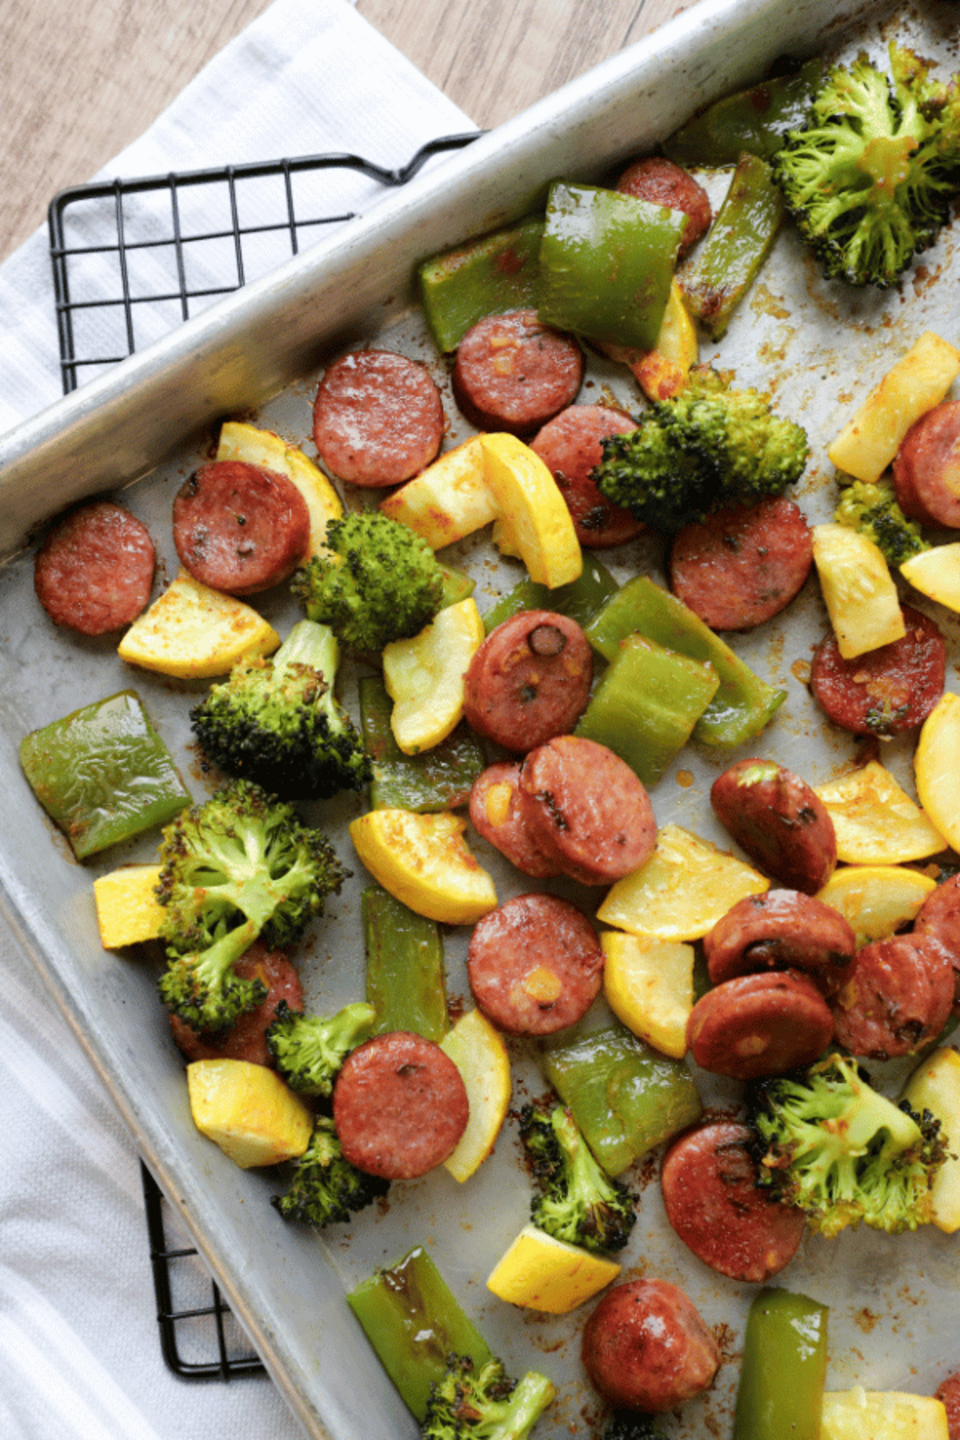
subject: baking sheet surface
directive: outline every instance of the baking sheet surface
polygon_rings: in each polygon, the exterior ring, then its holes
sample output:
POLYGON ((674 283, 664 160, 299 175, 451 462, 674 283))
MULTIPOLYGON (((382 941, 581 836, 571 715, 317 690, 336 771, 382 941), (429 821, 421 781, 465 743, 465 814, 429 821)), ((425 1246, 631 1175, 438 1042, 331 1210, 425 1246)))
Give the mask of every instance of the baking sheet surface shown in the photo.
MULTIPOLYGON (((347 1440, 358 1436, 413 1436, 416 1429, 343 1303, 343 1291, 417 1242, 427 1246, 463 1305, 513 1372, 540 1367, 558 1383, 558 1402, 536 1431, 545 1440, 589 1431, 602 1410, 579 1370, 578 1341, 586 1310, 556 1318, 513 1310, 490 1297, 483 1279, 527 1218, 530 1195, 513 1124, 506 1124, 492 1159, 462 1188, 444 1171, 393 1188, 390 1202, 320 1236, 284 1223, 267 1202, 279 1186, 276 1176, 239 1171, 191 1126, 182 1068, 155 993, 156 966, 100 949, 90 881, 123 861, 153 858, 152 837, 80 868, 47 824, 20 774, 16 750, 25 732, 129 685, 136 687, 199 800, 207 790, 190 745, 188 709, 204 688, 125 667, 110 641, 86 641, 55 630, 35 602, 29 551, 1 567, 0 770, 6 809, 0 868, 9 911, 131 1126, 170 1199, 181 1208, 203 1252, 308 1431, 347 1440)), ((893 292, 852 294, 825 282, 788 228, 721 345, 702 342, 701 359, 734 371, 737 383, 770 389, 776 409, 806 425, 813 457, 796 495, 811 523, 831 518, 835 494, 825 448, 867 390, 926 328, 956 342, 960 333, 960 268, 955 225, 893 292)), ((930 1391, 960 1359, 953 1345, 960 1263, 957 1241, 929 1227, 923 1234, 890 1238, 863 1231, 830 1241, 809 1237, 780 1281, 831 1306, 829 1386, 930 1391)), ((749 664, 787 692, 787 702, 760 741, 748 751, 712 755, 689 746, 652 793, 658 822, 677 823, 730 848, 709 813, 708 792, 713 777, 740 755, 759 751, 819 783, 853 760, 852 737, 826 732, 805 685, 813 646, 827 622, 814 580, 786 616, 733 643, 749 664)), ((623 1276, 656 1274, 683 1287, 723 1338, 725 1360, 713 1390, 665 1423, 665 1432, 680 1437, 729 1434, 743 1323, 753 1288, 722 1280, 693 1259, 664 1223, 657 1182, 646 1165, 625 1177, 642 1189, 641 1215, 623 1260, 623 1276)), ((358 896, 366 881, 344 830, 363 800, 343 795, 304 812, 330 829, 355 874, 310 938, 301 963, 309 1009, 324 1012, 363 995, 363 955, 358 896)), ((175 490, 212 444, 213 426, 122 497, 148 524, 162 558, 157 589, 176 573, 169 514, 175 490)), ((892 34, 957 70, 956 6, 931 4, 861 28, 846 50, 853 54, 863 41, 878 60, 892 34)), ((452 401, 446 364, 435 355, 414 312, 390 312, 377 341, 425 361, 444 391, 451 447, 469 433, 452 401)), ((312 453, 309 412, 320 368, 313 368, 256 411, 255 420, 312 453)), ((487 533, 444 555, 474 573, 480 610, 521 577, 518 565, 497 561, 487 533)), ((643 404, 630 377, 593 356, 581 403, 611 395, 637 413, 643 404)), ((602 557, 621 579, 641 569, 664 581, 660 546, 650 537, 602 557)), ((445 936, 449 993, 470 1002, 463 967, 466 931, 445 936)), ((522 1044, 512 1043, 515 1106, 544 1087, 522 1044)), ((958 622, 914 595, 910 602, 935 616, 950 643, 947 688, 957 689, 958 622)), ((496 875, 501 899, 529 887, 477 839, 475 853, 496 875)), ((886 746, 882 759, 912 791, 910 743, 886 746)), ((260 607, 283 634, 298 614, 285 595, 271 595, 260 607)), ((738 1091, 704 1078, 704 1099, 729 1105, 738 1091)), ((571 892, 586 907, 599 903, 595 892, 571 892)), ((611 162, 631 152, 623 134, 611 162)), ((350 685, 344 699, 358 713, 350 685)))

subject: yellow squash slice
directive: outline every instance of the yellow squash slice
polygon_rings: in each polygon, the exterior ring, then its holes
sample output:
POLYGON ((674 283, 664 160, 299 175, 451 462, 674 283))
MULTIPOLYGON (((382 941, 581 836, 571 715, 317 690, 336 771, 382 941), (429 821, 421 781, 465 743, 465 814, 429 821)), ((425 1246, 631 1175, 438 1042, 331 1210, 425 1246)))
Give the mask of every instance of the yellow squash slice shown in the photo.
POLYGON ((498 508, 492 536, 501 553, 521 558, 532 579, 552 589, 576 580, 582 572, 582 554, 569 509, 549 469, 536 453, 511 434, 497 433, 481 435, 487 483, 498 508))
POLYGON ((898 592, 883 554, 871 540, 851 528, 835 523, 815 525, 812 532, 813 555, 824 599, 842 658, 850 659, 903 637, 906 632, 898 592))
POLYGON ((902 788, 894 776, 876 760, 815 788, 829 813, 836 832, 838 860, 844 863, 877 866, 901 864, 933 855, 945 848, 944 837, 932 821, 902 788))
POLYGON ((527 1224, 487 1278, 487 1287, 499 1298, 515 1305, 552 1314, 568 1313, 592 1297, 617 1277, 621 1267, 616 1262, 550 1236, 533 1225, 527 1224))
POLYGON ((381 809, 366 813, 349 824, 350 835, 360 860, 373 877, 390 893, 416 913, 445 924, 473 924, 497 905, 497 894, 491 875, 478 864, 465 840, 466 819, 451 812, 420 814, 400 809, 381 809))
POLYGON ((615 931, 603 931, 600 938, 605 958, 603 987, 605 997, 611 1009, 632 1032, 662 1053, 675 1058, 682 1058, 686 1050, 686 1025, 693 1003, 693 971, 695 952, 692 945, 615 931))
POLYGON ((900 565, 900 574, 921 593, 952 611, 960 613, 960 541, 935 546, 911 557, 900 565))
POLYGON ((901 1392, 871 1392, 855 1386, 852 1390, 825 1392, 823 1399, 820 1440, 948 1440, 946 1410, 942 1402, 931 1397, 901 1392))
POLYGON ((485 455, 478 435, 441 456, 417 476, 400 487, 380 503, 379 510, 416 532, 436 551, 481 529, 497 517, 497 504, 487 483, 485 455))
POLYGON ((936 888, 934 879, 915 870, 896 865, 840 865, 816 897, 842 914, 854 930, 858 946, 889 937, 912 921, 927 895, 936 888))
POLYGON ((289 1088, 276 1072, 262 1065, 238 1059, 219 1058, 195 1061, 187 1065, 187 1079, 192 1116, 197 1127, 242 1169, 278 1164, 302 1155, 307 1147, 313 1130, 313 1115, 306 1103, 289 1088))
POLYGON ((739 899, 768 890, 771 882, 757 870, 682 827, 667 824, 659 829, 654 853, 640 869, 614 883, 597 912, 599 921, 634 934, 654 937, 667 941, 692 941, 703 937, 739 899))
POLYGON ((151 671, 187 679, 209 678, 225 674, 241 659, 270 653, 279 646, 280 637, 269 623, 242 601, 204 586, 182 570, 168 588, 128 629, 118 647, 118 654, 125 661, 151 671))
POLYGON ((960 695, 947 691, 922 725, 914 759, 916 785, 921 804, 935 827, 954 850, 960 849, 960 695))
POLYGON ((933 1205, 933 1223, 947 1234, 960 1230, 960 1054, 950 1046, 938 1050, 919 1065, 908 1080, 902 1096, 920 1113, 926 1108, 940 1121, 947 1140, 948 1156, 935 1174, 931 1190, 933 1205))
POLYGON ((508 1110, 511 1094, 511 1076, 508 1052, 502 1035, 479 1010, 474 1009, 464 1013, 440 1042, 440 1046, 456 1065, 464 1081, 469 1101, 469 1117, 467 1127, 453 1152, 443 1163, 452 1176, 461 1183, 468 1179, 491 1153, 508 1110))
POLYGON ((95 879, 93 885, 97 920, 102 946, 109 950, 120 949, 158 938, 161 932, 165 913, 154 892, 160 876, 160 867, 156 865, 138 864, 125 866, 95 879))
POLYGON ((453 731, 463 716, 464 678, 473 656, 484 639, 484 623, 475 602, 472 597, 443 609, 417 636, 389 643, 383 651, 383 672, 386 689, 394 703, 391 715, 391 728, 398 746, 405 754, 414 754, 437 745, 453 731))
POLYGON ((325 534, 328 521, 343 515, 343 507, 336 491, 327 477, 301 450, 285 441, 277 434, 240 422, 227 422, 221 427, 216 460, 238 460, 265 468, 285 476, 297 487, 306 502, 310 518, 309 554, 315 555, 325 548, 325 534))

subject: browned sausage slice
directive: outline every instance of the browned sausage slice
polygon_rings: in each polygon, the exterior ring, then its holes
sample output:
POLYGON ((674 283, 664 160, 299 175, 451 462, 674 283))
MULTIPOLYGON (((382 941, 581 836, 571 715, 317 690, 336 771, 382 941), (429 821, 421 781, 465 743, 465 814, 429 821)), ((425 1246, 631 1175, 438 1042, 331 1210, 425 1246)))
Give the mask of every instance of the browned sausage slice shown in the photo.
POLYGON ((833 822, 822 801, 805 781, 776 762, 750 757, 735 763, 720 775, 711 785, 711 804, 719 820, 755 864, 784 887, 813 895, 822 888, 837 865, 836 837, 833 822))
POLYGON ((954 999, 952 1013, 960 1015, 960 874, 956 874, 941 882, 925 899, 915 918, 913 929, 915 934, 930 934, 939 941, 950 956, 954 971, 954 999))
POLYGON ((804 1233, 805 1219, 802 1210, 776 1202, 759 1184, 757 1166, 751 1148, 751 1129, 745 1124, 731 1120, 718 1120, 687 1131, 672 1142, 661 1166, 661 1188, 668 1221, 681 1240, 707 1266, 732 1279, 760 1285, 783 1269, 794 1258, 804 1233))
POLYGON ((483 917, 475 927, 468 946, 467 969, 471 990, 481 1010, 500 1030, 519 1035, 547 1035, 577 1022, 586 1012, 601 989, 604 958, 596 932, 589 918, 568 901, 548 894, 525 894, 511 898, 483 917))
POLYGON ((522 765, 519 789, 522 811, 531 835, 545 853, 556 859, 564 875, 587 885, 609 884, 638 868, 651 856, 656 843, 657 825, 647 791, 630 767, 604 745, 579 737, 563 734, 530 752, 522 765))
POLYGON ((695 1004, 687 1021, 687 1046, 697 1064, 707 1071, 742 1080, 759 1079, 814 1062, 832 1040, 835 1026, 829 1005, 811 980, 800 970, 751 973, 726 981, 705 993, 695 1004))
POLYGON ((40 602, 54 623, 89 636, 107 634, 127 626, 141 613, 149 599, 155 565, 155 548, 146 527, 126 509, 110 501, 100 500, 76 508, 61 518, 48 533, 36 556, 34 572, 35 591, 40 602))
POLYGON ((852 1055, 880 1061, 912 1054, 940 1034, 950 1015, 954 998, 954 969, 949 955, 932 933, 898 935, 860 947, 851 979, 832 1001, 836 1038, 852 1055))
POLYGON ((710 978, 715 985, 742 974, 791 968, 806 971, 825 995, 834 992, 851 976, 857 938, 851 925, 839 912, 815 897, 794 890, 776 889, 742 898, 721 918, 703 940, 710 978))
POLYGON ((267 988, 266 996, 254 1009, 242 1015, 230 1029, 209 1036, 195 1030, 171 1012, 170 1022, 173 1038, 188 1061, 215 1058, 239 1059, 272 1068, 276 1065, 265 1040, 265 1032, 274 1019, 282 1001, 292 1010, 301 1012, 303 1004, 302 986, 298 972, 285 952, 269 949, 260 942, 256 942, 233 967, 241 978, 261 980, 267 988))
POLYGON ((945 684, 946 644, 934 620, 905 604, 901 609, 906 630, 905 636, 853 659, 843 659, 832 630, 818 645, 812 664, 810 684, 813 695, 834 724, 856 735, 887 737, 921 726, 940 698, 945 684))
POLYGON ((522 611, 499 624, 482 642, 472 659, 465 675, 464 712, 469 724, 480 734, 511 751, 526 752, 557 735, 570 731, 587 705, 593 672, 592 652, 583 630, 573 619, 547 610, 522 611))
POLYGON ((183 485, 174 499, 173 516, 174 543, 182 565, 195 579, 213 589, 237 596, 261 592, 286 579, 305 558, 309 540, 310 518, 303 495, 286 476, 243 461, 225 460, 202 465, 183 485))
POLYGON ((530 835, 521 811, 518 793, 519 776, 521 767, 519 762, 497 762, 484 770, 472 786, 469 801, 469 816, 474 828, 520 871, 534 878, 550 878, 561 873, 555 862, 543 854, 530 835))
POLYGON ((313 437, 322 464, 338 479, 365 487, 388 487, 414 477, 438 455, 446 425, 440 391, 424 366, 398 353, 379 350, 350 352, 328 367, 319 385, 313 408, 313 437))
POLYGON ((909 429, 891 466, 898 503, 907 517, 937 527, 960 528, 960 401, 943 401, 926 413, 909 429))
POLYGON ((584 1327, 581 1350, 583 1364, 594 1387, 614 1406, 654 1414, 673 1410, 710 1386, 722 1359, 716 1339, 689 1298, 678 1287, 659 1279, 634 1279, 607 1289, 584 1327))
POLYGON ((755 506, 730 507, 715 512, 702 521, 689 524, 676 533, 668 556, 671 590, 713 630, 745 631, 760 625, 785 609, 804 585, 812 567, 812 535, 804 514, 793 501, 780 495, 766 499, 755 506))
POLYGON ((618 178, 614 187, 621 192, 649 202, 684 212, 688 217, 679 252, 681 258, 709 227, 712 217, 710 200, 704 188, 683 168, 662 157, 651 156, 634 161, 618 178))
POLYGON ((480 429, 506 431, 522 437, 532 435, 558 412, 573 402, 582 384, 585 360, 576 339, 541 322, 535 309, 522 309, 484 317, 469 329, 458 346, 452 377, 454 395, 463 414, 480 429))
POLYGON ((454 1150, 466 1126, 469 1114, 467 1091, 457 1066, 435 1043, 410 1032, 398 1031, 372 1037, 349 1054, 338 1074, 333 1093, 333 1117, 345 1158, 359 1169, 388 1180, 416 1178, 441 1164, 454 1150))
POLYGON ((935 1392, 935 1398, 940 1400, 946 1410, 948 1430, 948 1440, 960 1440, 960 1370, 949 1376, 940 1384, 935 1392))
POLYGON ((529 444, 551 471, 571 514, 580 544, 585 547, 597 549, 621 544, 641 533, 646 527, 626 509, 614 504, 601 494, 590 473, 603 459, 602 439, 612 434, 628 432, 636 428, 636 421, 622 412, 600 405, 573 405, 562 411, 539 430, 529 444))

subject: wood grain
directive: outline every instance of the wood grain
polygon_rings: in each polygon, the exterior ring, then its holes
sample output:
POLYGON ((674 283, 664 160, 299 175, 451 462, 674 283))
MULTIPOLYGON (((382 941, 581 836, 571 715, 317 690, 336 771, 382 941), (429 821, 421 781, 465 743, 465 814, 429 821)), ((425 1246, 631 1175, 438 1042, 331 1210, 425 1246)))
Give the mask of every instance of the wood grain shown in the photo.
MULTIPOLYGON (((0 146, 0 260, 44 222, 49 201, 60 189, 86 181, 148 127, 177 94, 220 49, 268 7, 267 0, 9 0, 0 2, 0 92, 4 99, 3 142, 0 146)), ((643 35, 682 7, 678 0, 359 0, 358 11, 483 128, 499 123, 643 35)))

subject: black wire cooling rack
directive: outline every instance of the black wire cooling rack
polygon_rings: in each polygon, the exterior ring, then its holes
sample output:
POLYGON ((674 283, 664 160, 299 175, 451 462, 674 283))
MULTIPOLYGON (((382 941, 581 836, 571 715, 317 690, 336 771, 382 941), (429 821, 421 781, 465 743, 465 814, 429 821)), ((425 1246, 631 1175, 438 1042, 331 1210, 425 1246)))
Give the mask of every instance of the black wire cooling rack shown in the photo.
MULTIPOLYGON (((369 199, 369 180, 387 188, 405 185, 433 155, 467 146, 479 132, 439 138, 425 144, 404 166, 391 170, 354 154, 334 153, 90 184, 61 191, 50 203, 48 219, 63 390, 68 393, 223 296, 234 291, 306 248, 324 228, 355 217, 344 176, 357 176, 357 197, 369 199), (333 211, 325 174, 338 175, 338 195, 348 194, 348 208, 333 211)), ((170 1371, 187 1380, 213 1380, 264 1374, 264 1368, 191 1245, 179 1242, 174 1219, 161 1190, 145 1165, 140 1165, 162 1357, 170 1371)))

